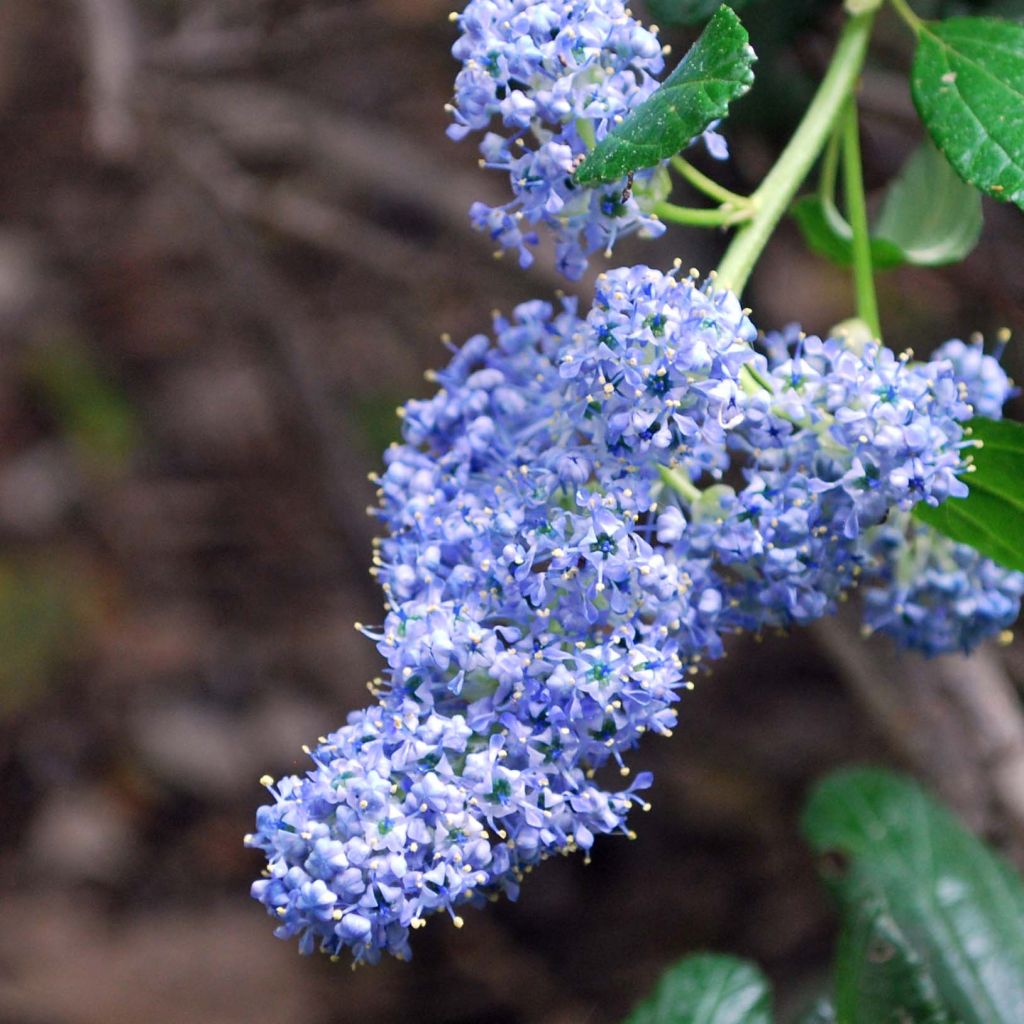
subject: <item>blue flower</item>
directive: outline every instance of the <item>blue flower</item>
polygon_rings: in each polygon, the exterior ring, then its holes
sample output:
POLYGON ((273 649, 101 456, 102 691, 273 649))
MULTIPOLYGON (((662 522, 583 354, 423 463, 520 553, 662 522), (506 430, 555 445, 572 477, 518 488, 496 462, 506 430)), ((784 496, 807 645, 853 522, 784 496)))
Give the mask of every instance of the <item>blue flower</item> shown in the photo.
POLYGON ((405 959, 410 955, 409 934, 431 914, 444 911, 461 927, 460 907, 481 904, 495 892, 515 896, 523 871, 552 853, 590 847, 595 833, 623 831, 626 812, 650 780, 642 775, 624 793, 605 792, 578 770, 566 770, 532 756, 514 730, 490 738, 467 732, 463 718, 423 710, 415 702, 394 700, 351 716, 348 723, 310 752, 314 767, 303 777, 289 777, 270 787, 275 802, 260 810, 257 831, 245 840, 267 856, 267 870, 251 891, 278 923, 276 935, 298 938, 301 952, 323 951, 336 958, 347 947, 357 961, 376 962, 384 951, 405 959))
MULTIPOLYGON (((920 646, 925 621, 935 620, 934 644, 968 645, 1017 614, 1022 579, 906 525, 913 504, 963 493, 963 422, 972 412, 948 358, 921 364, 882 348, 786 333, 758 349, 756 329, 734 295, 706 284, 639 266, 601 275, 592 308, 581 318, 574 302, 524 304, 455 351, 432 398, 410 402, 403 409, 403 441, 389 449, 379 484, 381 538, 373 562, 386 599, 383 623, 363 631, 375 640, 387 667, 374 685, 377 702, 311 751, 312 770, 271 785, 274 802, 260 810, 250 844, 265 852, 269 868, 252 891, 303 951, 351 952, 357 961, 410 955, 409 934, 431 914, 446 913, 459 923, 459 909, 502 893, 514 897, 525 870, 554 853, 588 850, 602 833, 630 834, 627 815, 651 780, 646 773, 618 792, 595 780, 613 764, 627 778, 630 753, 645 734, 671 734, 680 697, 701 665, 720 656, 727 633, 804 623, 827 613, 860 576, 868 580, 868 621, 920 646)), ((521 50, 497 62, 536 59, 525 38, 521 50)), ((475 4, 476 18, 503 7, 475 4)))
POLYGON ((864 620, 868 631, 879 631, 893 637, 900 645, 930 656, 956 652, 969 653, 983 640, 1003 632, 1018 618, 1024 587, 1024 574, 1000 567, 972 548, 945 538, 923 524, 904 517, 870 534, 869 549, 873 557, 863 576, 864 620))
MULTIPOLYGON (((522 266, 532 263, 536 234, 519 226, 545 224, 555 234, 557 267, 567 278, 578 279, 586 268, 589 253, 611 250, 617 239, 635 231, 651 238, 662 233, 665 227, 652 212, 654 203, 668 193, 665 167, 640 171, 633 178, 593 188, 577 186, 571 179, 580 161, 610 129, 657 88, 664 62, 658 37, 629 14, 623 0, 549 0, 540 4, 523 0, 472 0, 457 19, 461 32, 452 53, 463 64, 456 80, 449 137, 460 140, 472 132, 484 132, 480 145, 481 165, 507 173, 514 199, 498 208, 475 202, 470 213, 475 227, 488 233, 500 248, 517 250, 522 266)), ((717 159, 727 155, 722 138, 711 129, 703 137, 717 159)))
POLYGON ((966 388, 966 400, 973 408, 976 415, 991 418, 1001 418, 1003 407, 1008 399, 1016 392, 1000 361, 1005 341, 1001 342, 995 355, 984 354, 982 338, 976 337, 969 345, 958 339, 950 340, 938 348, 933 355, 933 360, 945 360, 951 363, 957 380, 966 388))
MULTIPOLYGON (((1024 587, 1024 574, 1003 568, 966 545, 956 543, 904 514, 865 534, 861 545, 867 554, 862 581, 865 628, 888 634, 903 646, 930 656, 959 651, 968 653, 983 640, 1003 632, 1018 618, 1024 587)), ((931 363, 951 368, 962 396, 975 414, 1000 419, 1003 405, 1015 391, 997 356, 985 355, 980 338, 968 345, 956 339, 945 343, 934 352, 931 363)))

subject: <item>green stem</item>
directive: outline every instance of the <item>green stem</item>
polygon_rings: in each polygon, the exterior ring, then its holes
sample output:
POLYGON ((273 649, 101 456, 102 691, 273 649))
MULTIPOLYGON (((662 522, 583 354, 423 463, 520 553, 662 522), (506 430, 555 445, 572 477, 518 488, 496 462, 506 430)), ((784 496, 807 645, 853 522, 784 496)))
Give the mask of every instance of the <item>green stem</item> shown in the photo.
POLYGON ((663 483, 682 497, 686 502, 693 504, 701 498, 702 492, 682 473, 664 466, 659 466, 658 469, 660 477, 663 483))
POLYGON ((738 207, 749 205, 749 198, 730 191, 700 171, 682 157, 677 155, 671 158, 671 166, 689 183, 707 196, 721 203, 738 207))
POLYGON ((867 324, 875 339, 881 339, 881 327, 874 281, 874 271, 872 263, 871 241, 863 177, 859 133, 859 121, 855 99, 851 98, 848 103, 843 125, 843 176, 847 216, 853 232, 853 267, 857 315, 867 324))
POLYGON ((840 131, 834 129, 829 139, 823 160, 818 189, 819 199, 823 202, 834 203, 835 199, 839 163, 841 135, 840 131))
POLYGON ((588 118, 578 118, 575 122, 578 134, 587 146, 590 152, 596 147, 596 135, 593 121, 588 118))
POLYGON ((923 23, 922 19, 916 15, 905 0, 892 0, 892 5, 901 18, 902 18, 915 34, 919 34, 921 30, 923 23))
POLYGON ((777 162, 750 199, 755 209, 751 221, 735 236, 718 269, 719 284, 740 294, 758 258, 811 168, 819 156, 847 98, 852 92, 863 66, 874 17, 873 11, 851 18, 844 27, 830 66, 811 104, 792 138, 777 162))
POLYGON ((743 209, 724 207, 701 209, 678 206, 662 200, 654 205, 653 212, 662 220, 682 225, 706 227, 727 226, 747 219, 749 212, 743 209))
POLYGON ((741 386, 750 394, 756 394, 760 389, 769 393, 773 393, 773 388, 770 382, 768 381, 747 362, 740 369, 741 386))

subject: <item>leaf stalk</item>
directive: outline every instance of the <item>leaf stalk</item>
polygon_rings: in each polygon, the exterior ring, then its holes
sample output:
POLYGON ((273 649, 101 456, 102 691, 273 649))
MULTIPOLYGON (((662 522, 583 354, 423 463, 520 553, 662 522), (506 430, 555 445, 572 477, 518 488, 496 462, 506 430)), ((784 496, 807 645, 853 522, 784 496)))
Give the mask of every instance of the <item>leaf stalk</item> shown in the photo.
POLYGON ((902 20, 904 21, 915 34, 920 34, 923 25, 923 21, 910 7, 906 0, 891 0, 893 7, 902 20))
POLYGON ((812 102, 796 131, 775 165, 753 195, 754 213, 748 223, 737 233, 718 268, 720 284, 740 294, 747 282, 755 264, 775 229, 822 150, 859 78, 864 63, 875 14, 871 11, 851 18, 843 28, 831 64, 812 102))
POLYGON ((671 165, 681 176, 700 192, 722 204, 742 207, 750 204, 750 197, 737 194, 721 185, 695 167, 681 156, 677 155, 671 159, 671 165))
POLYGON ((706 227, 724 227, 743 222, 753 216, 750 207, 736 208, 730 205, 704 209, 679 206, 662 200, 654 205, 653 212, 661 219, 668 222, 687 226, 706 227))
POLYGON ((867 324, 876 340, 881 340, 881 326, 874 280, 870 233, 864 185, 859 134, 859 122, 856 100, 851 96, 846 108, 842 130, 843 176, 847 215, 853 234, 852 244, 853 268, 857 315, 867 324))
POLYGON ((662 465, 658 467, 659 475, 664 485, 671 489, 689 504, 694 504, 700 500, 702 493, 683 473, 662 465))

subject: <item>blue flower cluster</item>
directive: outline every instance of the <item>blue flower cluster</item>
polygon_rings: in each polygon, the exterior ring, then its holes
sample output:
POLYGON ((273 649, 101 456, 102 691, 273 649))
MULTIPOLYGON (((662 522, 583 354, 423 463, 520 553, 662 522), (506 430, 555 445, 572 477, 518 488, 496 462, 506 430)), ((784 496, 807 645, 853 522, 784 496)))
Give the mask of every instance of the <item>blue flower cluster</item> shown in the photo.
POLYGON ((649 394, 670 413, 683 404, 696 423, 710 417, 709 434, 719 434, 719 399, 710 385, 685 404, 674 397, 715 377, 734 380, 740 359, 752 357, 753 328, 735 300, 648 271, 609 276, 600 306, 584 321, 567 300, 560 310, 535 302, 496 322, 496 344, 481 335, 467 342, 438 377, 441 389, 430 401, 410 402, 403 412, 406 443, 390 450, 380 488, 387 533, 374 562, 387 598, 387 618, 375 637, 389 667, 377 710, 359 714, 314 752, 315 772, 279 783, 249 842, 268 853, 269 875, 253 892, 281 920, 278 932, 334 954, 349 945, 357 960, 375 960, 383 950, 406 956, 409 930, 436 909, 449 911, 499 892, 513 894, 524 871, 553 854, 589 849, 598 833, 629 833, 625 817, 651 779, 641 774, 626 789, 610 790, 594 774, 611 761, 628 777, 623 756, 645 732, 668 733, 675 721, 674 703, 701 645, 681 638, 709 631, 714 612, 677 559, 653 543, 657 463, 633 456, 604 433, 602 410, 628 410, 629 398, 607 388, 608 376, 655 356, 649 394), (674 375, 668 388, 655 381, 666 366, 674 375))
POLYGON ((600 276, 593 308, 581 318, 573 301, 526 303, 454 352, 433 398, 403 408, 404 443, 390 448, 378 491, 385 532, 373 565, 386 597, 386 619, 372 635, 388 666, 375 687, 378 702, 310 751, 314 767, 306 776, 267 781, 273 797, 247 841, 267 854, 267 873, 252 890, 301 948, 373 962, 384 952, 408 957, 410 931, 441 910, 461 926, 460 907, 505 894, 514 897, 525 871, 556 853, 589 850, 598 834, 631 834, 626 818, 651 780, 645 773, 629 780, 628 753, 645 733, 669 734, 676 721, 676 701, 705 661, 720 656, 725 633, 805 622, 826 613, 872 561, 880 541, 866 539, 894 511, 964 493, 962 422, 972 414, 949 358, 920 364, 880 347, 790 334, 770 340, 767 357, 755 348, 756 330, 734 295, 688 277, 634 266, 600 276))
POLYGON ((252 891, 279 922, 279 937, 299 936, 299 950, 307 954, 319 948, 335 957, 350 946, 356 961, 377 962, 383 950, 407 959, 410 930, 421 926, 429 914, 445 910, 459 928, 463 924, 455 908, 501 891, 515 897, 524 870, 556 849, 588 848, 595 832, 620 828, 635 793, 650 781, 639 775, 632 788, 620 794, 607 793, 580 772, 566 773, 558 790, 548 783, 548 772, 516 755, 523 743, 513 735, 496 733, 486 740, 471 726, 465 714, 428 708, 415 698, 394 696, 373 708, 351 715, 347 724, 310 752, 315 767, 303 778, 265 779, 276 802, 259 810, 256 834, 246 839, 267 852, 270 868, 252 891))
POLYGON ((1000 340, 995 353, 991 355, 984 353, 983 339, 977 336, 968 344, 958 339, 949 340, 935 351, 933 359, 950 361, 957 379, 966 388, 965 397, 972 407, 974 415, 995 419, 1002 418, 1004 404, 1016 392, 1000 361, 1009 333, 1000 340))
POLYGON ((902 517, 895 522, 879 528, 867 538, 872 560, 865 574, 863 595, 866 632, 886 632, 903 646, 931 656, 957 651, 969 654, 981 641, 1010 627, 1017 619, 1024 590, 1024 574, 1000 567, 972 548, 945 538, 924 524, 902 517))
MULTIPOLYGON (((959 650, 967 654, 983 640, 1007 629, 1018 617, 1024 589, 1024 574, 1005 569, 963 544, 956 543, 904 514, 865 534, 864 546, 869 556, 862 581, 866 632, 880 631, 893 637, 903 646, 931 656, 959 650)), ((974 414, 994 419, 1002 418, 1002 408, 1014 389, 999 361, 1002 345, 994 355, 985 354, 980 337, 969 344, 955 339, 937 348, 932 360, 949 362, 974 414)))
POLYGON ((729 582, 730 623, 735 628, 755 630, 806 623, 832 611, 839 597, 856 582, 866 560, 860 539, 867 528, 882 521, 894 509, 908 509, 921 500, 934 504, 967 489, 955 476, 963 467, 960 422, 970 416, 948 363, 916 364, 873 342, 856 349, 844 338, 821 339, 793 333, 768 339, 769 359, 748 380, 742 424, 729 435, 733 470, 739 469, 745 481, 743 488, 713 487, 700 498, 688 533, 689 559, 709 559, 729 582))
MULTIPOLYGON (((529 246, 538 240, 532 228, 543 223, 555 233, 558 267, 569 279, 578 279, 586 268, 588 253, 611 250, 617 238, 637 230, 650 238, 662 233, 665 227, 652 213, 653 204, 668 193, 665 167, 638 172, 633 179, 594 188, 577 187, 571 179, 581 159, 621 120, 656 89, 665 63, 656 33, 631 16, 622 0, 472 0, 457 18, 461 33, 452 51, 463 66, 457 77, 449 136, 458 141, 471 132, 484 132, 480 146, 481 165, 508 173, 514 199, 497 207, 475 202, 469 212, 476 227, 488 233, 501 250, 517 250, 523 267, 533 262, 529 246)), ((723 139, 712 130, 704 134, 710 153, 720 159, 728 154, 723 139)))

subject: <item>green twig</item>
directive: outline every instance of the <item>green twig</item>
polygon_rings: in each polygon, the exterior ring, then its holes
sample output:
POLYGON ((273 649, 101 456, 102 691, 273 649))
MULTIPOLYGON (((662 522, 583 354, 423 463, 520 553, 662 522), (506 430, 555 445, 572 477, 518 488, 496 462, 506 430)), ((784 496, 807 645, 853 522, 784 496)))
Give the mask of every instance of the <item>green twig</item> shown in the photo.
POLYGON ((576 128, 579 135, 586 145, 590 152, 596 147, 596 135, 593 121, 588 118, 577 118, 576 123, 576 128))
POLYGON ((842 146, 843 156, 843 177, 847 217, 853 232, 852 251, 857 315, 868 325, 875 339, 881 339, 881 327, 874 280, 870 234, 863 177, 859 133, 859 121, 856 102, 851 96, 844 118, 842 146))
POLYGON ((892 0, 892 5, 898 14, 911 29, 915 34, 919 34, 923 25, 923 21, 910 7, 906 0, 892 0))
POLYGON ((776 227, 811 168, 819 156, 861 72, 874 19, 874 11, 851 18, 845 25, 829 68, 811 104, 792 138, 777 162, 751 198, 755 211, 747 225, 736 235, 718 269, 719 283, 739 294, 745 285, 756 262, 776 227))
POLYGON ((661 480, 664 484, 679 495, 688 503, 692 504, 700 500, 702 493, 692 482, 688 477, 676 470, 660 465, 658 469, 661 480))
POLYGON ((741 367, 740 371, 741 385, 751 394, 756 394, 759 389, 773 394, 773 388, 770 382, 766 379, 747 362, 741 367))
POLYGON ((654 205, 653 212, 660 218, 665 221, 682 225, 705 227, 727 226, 741 222, 749 218, 751 212, 747 209, 738 209, 727 206, 704 209, 682 207, 662 200, 654 205))
POLYGON ((830 136, 823 159, 818 188, 818 197, 824 203, 834 203, 835 199, 840 153, 841 133, 838 124, 830 136))
POLYGON ((671 166, 687 181, 700 192, 722 204, 740 207, 749 205, 750 201, 749 197, 740 195, 729 190, 703 173, 679 155, 671 158, 671 166))

